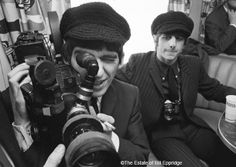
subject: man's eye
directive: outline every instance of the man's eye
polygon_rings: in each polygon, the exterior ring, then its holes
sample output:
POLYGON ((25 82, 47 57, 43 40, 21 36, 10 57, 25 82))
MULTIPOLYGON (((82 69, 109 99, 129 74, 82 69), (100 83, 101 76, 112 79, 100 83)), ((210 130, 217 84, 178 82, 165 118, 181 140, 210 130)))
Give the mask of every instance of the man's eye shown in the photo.
POLYGON ((113 62, 117 60, 119 58, 116 56, 104 56, 99 58, 102 59, 100 60, 107 62, 113 62))
POLYGON ((176 36, 176 39, 179 41, 181 41, 185 39, 181 36, 176 36))
POLYGON ((117 59, 115 58, 111 58, 105 57, 107 58, 101 58, 102 61, 109 62, 113 62, 117 59))
POLYGON ((171 36, 169 35, 164 35, 163 38, 167 40, 171 39, 171 36))

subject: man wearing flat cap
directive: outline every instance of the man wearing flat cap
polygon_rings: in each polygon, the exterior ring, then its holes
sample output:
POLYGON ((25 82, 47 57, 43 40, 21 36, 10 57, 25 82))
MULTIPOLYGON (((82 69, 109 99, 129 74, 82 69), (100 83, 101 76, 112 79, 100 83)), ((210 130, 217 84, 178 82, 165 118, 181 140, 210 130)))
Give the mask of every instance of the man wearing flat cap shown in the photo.
POLYGON ((220 51, 222 53, 226 53, 226 54, 235 56, 236 54, 236 0, 225 0, 222 4, 217 6, 206 18, 205 23, 205 44, 209 45, 220 51))
MULTIPOLYGON (((130 29, 126 20, 111 7, 108 4, 100 2, 93 2, 84 4, 67 10, 63 15, 60 24, 60 29, 61 35, 64 40, 62 55, 66 62, 70 65, 74 72, 78 75, 82 82, 87 73, 86 69, 77 64, 77 59, 85 53, 95 58, 98 65, 98 71, 95 77, 92 96, 97 101, 88 107, 92 115, 96 115, 103 125, 104 132, 108 135, 114 146, 115 151, 118 153, 122 166, 134 165, 134 161, 147 162, 149 152, 149 145, 143 125, 139 102, 139 93, 137 87, 114 78, 123 57, 123 46, 130 37, 130 29)), ((30 66, 24 63, 15 68, 8 74, 12 104, 14 112, 14 118, 15 124, 24 128, 26 123, 30 127, 30 122, 25 105, 25 101, 19 88, 26 79, 20 80, 24 75, 28 75, 30 66), (18 109, 17 106, 23 106, 18 109)), ((51 143, 47 143, 48 148, 54 148, 60 141, 53 138, 55 136, 47 136, 46 142, 54 141, 51 143)), ((32 142, 27 144, 25 150, 30 149, 32 142)), ((18 144, 25 143, 26 139, 22 139, 18 144)), ((114 161, 112 166, 117 166, 114 161)), ((54 125, 55 128, 60 127, 54 125)))
POLYGON ((225 96, 229 94, 236 94, 236 90, 232 88, 224 86, 214 79, 209 77, 198 57, 189 55, 184 55, 181 53, 187 39, 191 34, 194 25, 192 20, 182 12, 177 12, 171 11, 157 16, 154 20, 151 26, 151 31, 155 45, 155 51, 151 51, 146 53, 139 53, 131 56, 129 62, 121 67, 117 74, 117 78, 135 85, 139 87, 141 98, 141 111, 143 116, 144 126, 150 143, 151 149, 155 155, 160 160, 173 162, 178 161, 183 167, 195 167, 204 166, 203 160, 212 167, 227 166, 231 163, 235 163, 236 156, 228 150, 213 131, 208 126, 204 121, 193 115, 193 110, 195 106, 197 95, 199 93, 209 100, 214 100, 218 102, 226 102, 225 96))

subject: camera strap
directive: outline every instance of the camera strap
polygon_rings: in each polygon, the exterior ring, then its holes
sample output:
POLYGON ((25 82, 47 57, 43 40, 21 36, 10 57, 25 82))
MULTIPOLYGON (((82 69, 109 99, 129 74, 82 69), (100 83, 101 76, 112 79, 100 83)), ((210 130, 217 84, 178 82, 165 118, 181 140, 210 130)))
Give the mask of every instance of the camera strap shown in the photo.
POLYGON ((178 98, 177 103, 180 104, 182 100, 181 91, 181 71, 179 66, 179 62, 177 60, 177 69, 178 73, 176 78, 177 82, 178 96, 178 98))
POLYGON ((180 71, 180 69, 178 63, 177 64, 177 74, 174 73, 174 71, 173 67, 169 67, 167 74, 168 90, 169 91, 167 96, 166 99, 168 99, 172 101, 173 102, 180 103, 181 101, 181 87, 180 74, 181 76, 180 71))

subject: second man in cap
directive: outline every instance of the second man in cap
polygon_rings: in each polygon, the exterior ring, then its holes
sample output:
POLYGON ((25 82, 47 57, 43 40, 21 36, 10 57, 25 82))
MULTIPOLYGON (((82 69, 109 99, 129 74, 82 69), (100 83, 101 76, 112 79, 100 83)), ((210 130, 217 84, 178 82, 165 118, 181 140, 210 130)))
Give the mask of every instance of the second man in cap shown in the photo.
POLYGON ((205 160, 211 167, 229 166, 230 163, 235 163, 236 158, 234 154, 228 150, 213 131, 200 119, 194 116, 193 112, 196 102, 198 92, 208 99, 220 102, 225 102, 225 96, 229 94, 236 94, 236 89, 224 86, 214 79, 209 77, 204 68, 199 58, 195 56, 181 54, 186 40, 191 34, 193 29, 193 21, 183 13, 170 11, 157 16, 154 20, 151 26, 151 31, 155 45, 155 51, 151 51, 146 53, 139 53, 131 56, 129 62, 122 67, 119 71, 117 77, 139 87, 141 97, 142 109, 141 109, 144 121, 144 126, 148 136, 152 150, 159 160, 163 162, 167 161, 173 165, 187 167, 194 167, 205 166, 200 159, 205 160))

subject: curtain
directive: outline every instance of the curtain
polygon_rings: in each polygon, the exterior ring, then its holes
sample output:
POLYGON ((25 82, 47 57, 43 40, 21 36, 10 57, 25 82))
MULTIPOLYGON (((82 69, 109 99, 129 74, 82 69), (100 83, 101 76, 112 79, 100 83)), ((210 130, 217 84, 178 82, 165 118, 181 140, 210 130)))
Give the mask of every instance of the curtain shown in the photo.
POLYGON ((190 0, 169 0, 168 11, 179 11, 183 12, 187 14, 189 14, 190 8, 190 0))
POLYGON ((7 77, 7 73, 13 68, 15 63, 14 60, 14 51, 12 46, 16 41, 18 36, 21 32, 30 31, 36 31, 36 30, 45 35, 50 35, 49 20, 48 22, 47 11, 56 11, 60 20, 62 15, 67 8, 70 8, 70 0, 0 0, 0 37, 1 41, 0 46, 0 90, 5 89, 8 85, 7 77))

